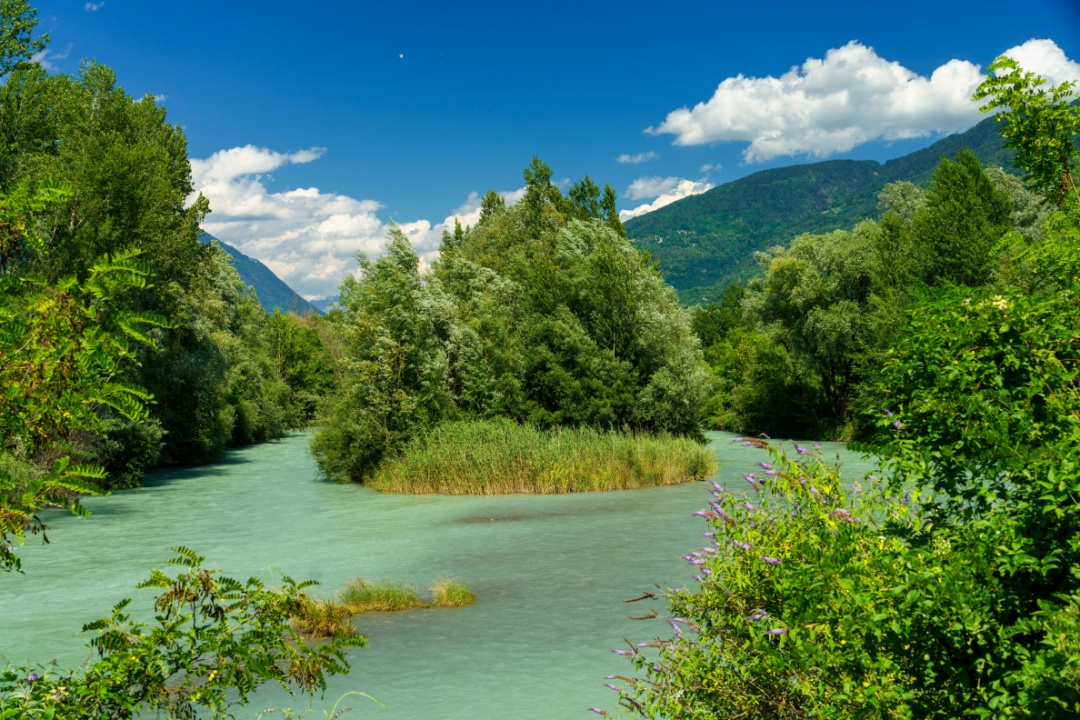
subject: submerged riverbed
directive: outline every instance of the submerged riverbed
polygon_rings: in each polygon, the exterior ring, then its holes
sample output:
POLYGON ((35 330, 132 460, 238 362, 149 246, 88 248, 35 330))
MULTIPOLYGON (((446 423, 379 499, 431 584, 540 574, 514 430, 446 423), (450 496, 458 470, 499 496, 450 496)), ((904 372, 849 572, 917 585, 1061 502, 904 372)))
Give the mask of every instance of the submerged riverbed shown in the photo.
MULTIPOLYGON (((665 606, 659 602, 623 603, 645 591, 687 584, 691 574, 679 556, 700 545, 705 523, 691 514, 709 501, 706 483, 618 492, 503 497, 382 495, 359 486, 317 482, 305 435, 295 435, 278 442, 232 451, 222 463, 196 469, 153 473, 144 488, 86 501, 93 517, 50 516, 50 546, 32 537, 21 551, 24 573, 0 576, 0 653, 15 662, 57 660, 72 666, 89 657, 79 627, 106 614, 117 600, 128 596, 147 607, 154 595, 133 589, 152 567, 162 567, 173 546, 184 545, 207 557, 207 564, 235 577, 288 575, 322 582, 316 592, 329 596, 350 578, 402 580, 423 589, 439 578, 461 579, 479 598, 472 607, 361 615, 355 625, 371 639, 367 648, 350 651, 351 675, 335 678, 319 708, 328 708, 343 694, 354 689, 375 696, 385 708, 355 696, 344 703, 356 709, 346 717, 412 720, 585 717, 588 706, 613 707, 615 695, 603 686, 605 675, 631 672, 630 664, 609 650, 666 633, 666 623, 628 619, 665 606)), ((738 476, 766 457, 762 451, 731 444, 731 434, 709 433, 721 464, 715 480, 730 487, 746 485, 738 476)), ((827 458, 839 456, 850 479, 873 468, 838 444, 824 444, 827 458)), ((274 689, 261 693, 244 717, 255 717, 264 708, 294 704, 286 694, 274 689)))

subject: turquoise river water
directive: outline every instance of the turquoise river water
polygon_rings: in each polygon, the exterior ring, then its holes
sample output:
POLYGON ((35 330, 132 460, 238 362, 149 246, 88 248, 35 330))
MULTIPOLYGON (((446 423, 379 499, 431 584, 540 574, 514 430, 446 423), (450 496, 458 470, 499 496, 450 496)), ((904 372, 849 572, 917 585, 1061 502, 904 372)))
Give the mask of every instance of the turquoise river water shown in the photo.
MULTIPOLYGON (((345 717, 409 720, 586 718, 590 705, 613 709, 615 694, 603 687, 606 675, 631 672, 630 664, 609 650, 667 633, 662 621, 633 621, 627 617, 665 608, 658 602, 623 603, 645 591, 693 582, 681 556, 700 545, 705 522, 691 514, 709 501, 706 482, 634 491, 547 496, 456 497, 383 495, 358 486, 318 482, 304 434, 273 443, 232 451, 223 462, 207 467, 149 474, 144 488, 86 501, 93 515, 86 521, 58 514, 48 517, 50 546, 31 538, 21 552, 24 573, 0 576, 0 654, 17 663, 57 660, 71 666, 88 658, 81 624, 106 615, 117 600, 128 596, 147 607, 153 595, 133 589, 152 567, 162 567, 173 546, 186 545, 207 557, 207 564, 236 577, 281 575, 320 581, 327 596, 352 577, 401 580, 425 589, 437 579, 454 577, 466 583, 479 599, 471 607, 362 615, 354 622, 369 639, 368 647, 350 651, 351 674, 334 678, 314 717, 351 689, 370 693, 386 707, 353 696, 345 703, 355 709, 345 717)), ((714 479, 732 488, 745 486, 737 472, 749 472, 765 453, 730 443, 731 434, 709 434, 721 465, 714 479)), ((873 466, 837 444, 825 444, 826 455, 842 460, 847 478, 869 472, 873 466)), ((256 717, 263 708, 302 705, 274 687, 260 693, 251 709, 237 717, 256 717)))

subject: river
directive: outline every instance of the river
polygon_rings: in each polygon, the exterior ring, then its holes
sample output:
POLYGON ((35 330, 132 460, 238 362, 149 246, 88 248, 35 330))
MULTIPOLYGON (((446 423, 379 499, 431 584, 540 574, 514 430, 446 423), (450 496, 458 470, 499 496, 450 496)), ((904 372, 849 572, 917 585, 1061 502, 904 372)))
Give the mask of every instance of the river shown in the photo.
MULTIPOLYGON (((83 623, 105 615, 116 601, 127 596, 148 607, 152 594, 133 589, 152 567, 162 567, 173 546, 186 545, 207 557, 207 564, 235 577, 287 575, 321 581, 321 594, 329 595, 351 577, 401 580, 423 588, 444 577, 462 580, 479 598, 472 607, 362 615, 354 623, 370 640, 367 648, 350 651, 351 674, 331 679, 329 691, 315 709, 328 708, 344 693, 357 689, 378 698, 385 708, 354 696, 345 703, 355 709, 347 717, 404 720, 453 720, 585 718, 590 705, 612 709, 615 694, 603 687, 606 675, 631 672, 630 664, 609 650, 666 633, 660 621, 632 621, 628 616, 664 609, 662 603, 623 603, 644 591, 692 582, 680 556, 701 545, 705 522, 691 514, 709 501, 705 483, 630 491, 549 496, 464 497, 383 495, 361 487, 317 482, 305 435, 294 435, 277 442, 231 451, 222 462, 210 466, 149 474, 144 488, 86 500, 93 517, 85 520, 58 514, 48 516, 50 546, 32 537, 21 551, 24 573, 0 576, 0 653, 15 662, 58 660, 71 666, 89 657, 79 630, 83 623)), ((709 433, 722 466, 714 479, 730 487, 745 485, 736 473, 749 471, 765 454, 730 442, 731 434, 709 433)), ((825 453, 843 460, 847 478, 871 471, 871 466, 838 444, 825 444, 825 453)), ((278 689, 268 689, 240 717, 256 717, 263 708, 298 704, 278 689)))

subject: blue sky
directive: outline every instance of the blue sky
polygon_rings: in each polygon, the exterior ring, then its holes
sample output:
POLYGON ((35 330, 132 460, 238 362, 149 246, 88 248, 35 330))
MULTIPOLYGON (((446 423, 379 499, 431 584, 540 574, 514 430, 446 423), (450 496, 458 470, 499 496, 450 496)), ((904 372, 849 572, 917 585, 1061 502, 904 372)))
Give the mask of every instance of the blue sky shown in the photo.
POLYGON ((588 175, 615 188, 626 213, 771 167, 828 158, 890 158, 912 151, 980 119, 963 95, 994 57, 1014 47, 1060 78, 1080 77, 1080 0, 885 3, 767 0, 757 2, 589 3, 304 2, 86 0, 39 3, 40 28, 53 38, 43 61, 58 72, 76 72, 83 57, 112 66, 129 94, 157 96, 187 135, 196 183, 212 202, 206 229, 264 262, 306 297, 332 295, 343 273, 355 271, 355 252, 379 253, 389 220, 401 224, 422 254, 431 257, 448 217, 475 218, 476 195, 495 188, 512 200, 533 154, 548 162, 559 181, 588 175))

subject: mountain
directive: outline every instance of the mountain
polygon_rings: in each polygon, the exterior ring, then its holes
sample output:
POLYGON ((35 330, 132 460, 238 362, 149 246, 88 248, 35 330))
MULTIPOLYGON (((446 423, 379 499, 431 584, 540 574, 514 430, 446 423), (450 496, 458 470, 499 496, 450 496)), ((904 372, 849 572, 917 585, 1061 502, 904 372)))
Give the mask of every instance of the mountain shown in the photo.
POLYGON ((677 289, 684 304, 718 300, 729 283, 748 279, 760 271, 753 258, 753 253, 777 245, 788 245, 793 238, 804 233, 821 233, 853 227, 860 220, 878 217, 877 195, 886 184, 904 179, 924 186, 942 156, 953 157, 962 147, 970 147, 984 165, 1011 168, 1012 152, 1004 148, 994 118, 988 118, 964 133, 948 136, 924 149, 883 163, 875 161, 833 160, 761 171, 676 202, 625 223, 626 232, 634 245, 649 252, 659 263, 667 282, 677 289))
POLYGON ((335 295, 311 301, 311 304, 324 314, 328 312, 340 299, 340 295, 335 295))
POLYGON ((235 248, 204 232, 200 235, 200 241, 204 243, 216 242, 232 257, 234 266, 242 280, 253 288, 261 304, 269 313, 275 308, 279 308, 284 312, 295 312, 301 315, 322 314, 321 311, 294 291, 261 262, 242 253, 235 248))

